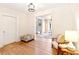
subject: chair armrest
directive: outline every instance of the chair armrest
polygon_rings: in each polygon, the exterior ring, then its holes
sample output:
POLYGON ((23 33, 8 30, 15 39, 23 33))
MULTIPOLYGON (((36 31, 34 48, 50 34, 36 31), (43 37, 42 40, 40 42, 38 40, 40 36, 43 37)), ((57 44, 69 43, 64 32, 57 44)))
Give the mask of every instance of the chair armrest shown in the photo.
POLYGON ((59 49, 58 48, 58 43, 56 41, 52 41, 53 48, 59 49))

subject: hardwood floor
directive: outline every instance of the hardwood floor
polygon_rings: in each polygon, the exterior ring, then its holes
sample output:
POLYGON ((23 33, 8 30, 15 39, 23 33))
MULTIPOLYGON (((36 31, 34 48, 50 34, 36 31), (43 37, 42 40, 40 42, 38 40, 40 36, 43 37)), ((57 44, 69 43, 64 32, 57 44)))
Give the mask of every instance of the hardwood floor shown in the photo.
POLYGON ((23 42, 20 42, 9 44, 0 49, 0 54, 3 55, 52 55, 52 48, 51 41, 50 41, 47 39, 42 38, 42 39, 35 40, 27 43, 23 42))

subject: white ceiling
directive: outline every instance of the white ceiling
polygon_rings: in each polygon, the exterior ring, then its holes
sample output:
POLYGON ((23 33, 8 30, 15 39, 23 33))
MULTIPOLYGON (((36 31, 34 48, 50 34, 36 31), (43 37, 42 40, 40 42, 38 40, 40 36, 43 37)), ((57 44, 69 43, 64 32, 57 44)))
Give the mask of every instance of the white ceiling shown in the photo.
MULTIPOLYGON (((8 7, 9 8, 23 12, 27 12, 28 8, 27 5, 29 4, 25 3, 0 3, 0 6, 8 7)), ((52 8, 52 5, 50 4, 34 4, 35 6, 36 11, 34 12, 37 12, 49 9, 50 8, 52 8)))
MULTIPOLYGON (((56 6, 62 6, 60 5, 65 6, 69 6, 74 5, 75 6, 79 6, 79 4, 60 4, 56 3, 58 4, 54 3, 40 3, 38 4, 34 3, 36 10, 35 12, 43 11, 49 9, 51 9, 56 6)), ((27 11, 28 7, 27 8, 28 3, 0 3, 0 7, 1 6, 7 7, 18 11, 25 12, 29 12, 27 11)))

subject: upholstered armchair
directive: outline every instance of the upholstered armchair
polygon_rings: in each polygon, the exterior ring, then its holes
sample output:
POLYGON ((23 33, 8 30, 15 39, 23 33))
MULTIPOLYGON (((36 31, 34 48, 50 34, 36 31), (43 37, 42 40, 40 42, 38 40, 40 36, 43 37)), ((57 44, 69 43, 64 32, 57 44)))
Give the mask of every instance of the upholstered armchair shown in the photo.
POLYGON ((65 39, 64 35, 58 35, 57 37, 52 39, 52 47, 56 48, 57 50, 58 47, 58 43, 64 43, 65 42, 64 38, 65 39))
POLYGON ((65 42, 64 38, 65 39, 64 35, 60 35, 62 34, 59 35, 55 38, 52 39, 52 44, 53 50, 55 53, 53 54, 58 54, 59 52, 59 47, 58 49, 59 43, 63 44, 65 42))
POLYGON ((62 54, 61 48, 66 48, 70 50, 75 50, 76 49, 75 46, 76 48, 76 43, 74 42, 70 43, 65 40, 65 36, 63 35, 59 35, 57 38, 53 39, 52 44, 53 49, 55 53, 53 53, 57 55, 58 54, 62 54))

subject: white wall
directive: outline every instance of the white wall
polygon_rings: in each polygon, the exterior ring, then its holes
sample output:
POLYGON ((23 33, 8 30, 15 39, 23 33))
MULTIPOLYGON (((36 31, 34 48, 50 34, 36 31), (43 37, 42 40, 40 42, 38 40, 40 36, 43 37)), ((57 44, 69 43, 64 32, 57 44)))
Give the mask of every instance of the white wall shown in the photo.
POLYGON ((20 36, 26 34, 33 34, 33 36, 36 32, 35 27, 36 29, 36 24, 35 26, 36 22, 35 24, 36 20, 36 16, 35 18, 33 13, 26 13, 22 12, 12 9, 5 7, 0 6, 0 15, 7 15, 12 16, 17 18, 18 28, 18 40, 20 36))
MULTIPOLYGON (((57 7, 47 10, 39 12, 35 14, 31 13, 26 13, 26 14, 15 10, 6 8, 4 7, 0 7, 0 15, 6 14, 11 15, 15 17, 17 17, 18 25, 18 31, 19 35, 18 36, 25 34, 28 34, 26 33, 30 34, 34 34, 35 36, 36 30, 36 17, 42 15, 44 15, 42 16, 49 14, 47 15, 52 15, 52 21, 53 19, 52 24, 52 32, 53 36, 55 36, 59 34, 64 34, 65 30, 76 30, 76 23, 75 18, 76 20, 74 13, 75 15, 75 11, 77 13, 77 12, 74 7, 70 8, 72 7, 57 7), (74 10, 74 11, 72 10, 73 8, 74 10)), ((79 15, 78 13, 77 15, 79 15)))
POLYGON ((42 15, 43 15, 43 16, 47 14, 52 16, 52 35, 53 33, 52 37, 54 37, 58 35, 59 34, 65 34, 63 33, 67 30, 77 30, 76 26, 76 22, 74 14, 75 12, 75 11, 71 10, 75 8, 73 6, 69 7, 71 6, 67 7, 69 6, 57 6, 53 8, 45 11, 42 11, 36 14, 37 16, 42 15))
POLYGON ((34 14, 29 13, 25 16, 29 17, 27 19, 26 25, 27 23, 27 33, 31 34, 35 34, 36 32, 35 27, 36 29, 36 16, 35 18, 34 14))
POLYGON ((74 17, 73 12, 70 7, 56 7, 54 13, 53 22, 52 20, 53 24, 53 36, 55 36, 59 34, 65 34, 63 33, 67 30, 76 30, 76 24, 75 15, 74 17))
MULTIPOLYGON (((27 16, 28 14, 27 15, 22 12, 20 12, 12 9, 10 9, 6 7, 2 7, 0 6, 0 20, 1 20, 2 15, 8 15, 8 16, 12 16, 17 18, 17 25, 16 26, 17 26, 18 30, 17 30, 17 40, 16 41, 19 41, 19 38, 21 35, 23 35, 23 34, 27 34, 27 33, 34 33, 32 32, 33 29, 32 28, 34 27, 30 26, 33 25, 33 21, 32 22, 30 22, 31 21, 31 19, 33 19, 33 18, 31 18, 30 14, 29 16, 27 16), (28 24, 31 24, 31 25, 28 25, 28 24), (31 27, 33 27, 31 28, 31 27), (31 29, 32 29, 32 30, 31 29)), ((1 43, 2 41, 1 40, 2 40, 2 37, 0 37, 0 39, 1 39, 0 41, 0 48, 2 46, 3 43, 1 43)), ((0 35, 1 35, 1 31, 0 31, 0 35)), ((0 24, 1 24, 1 21, 0 24)), ((1 29, 0 29, 1 30, 1 29)))
POLYGON ((19 32, 20 36, 26 34, 28 32, 27 29, 27 21, 28 19, 26 15, 22 13, 18 15, 21 17, 18 17, 19 21, 19 32))
POLYGON ((62 34, 66 31, 64 30, 76 30, 75 17, 73 14, 75 11, 71 11, 73 10, 69 7, 57 7, 43 11, 40 12, 35 14, 31 13, 26 13, 26 14, 15 10, 2 7, 0 7, 0 15, 5 14, 11 15, 15 17, 17 17, 18 22, 18 26, 19 32, 18 31, 19 35, 19 36, 24 34, 28 34, 26 33, 30 34, 34 34, 35 36, 36 30, 36 17, 41 15, 45 16, 43 15, 52 15, 52 21, 53 19, 52 24, 53 29, 52 30, 53 36, 56 36, 58 34, 62 34))
MULTIPOLYGON (((4 14, 12 16, 17 18, 18 25, 19 35, 27 34, 28 32, 28 24, 31 22, 28 22, 28 19, 32 17, 30 15, 29 18, 27 13, 27 15, 24 13, 11 9, 4 7, 0 7, 0 14, 2 15, 6 15, 4 14)), ((30 26, 29 25, 29 27, 30 27, 30 26)))

